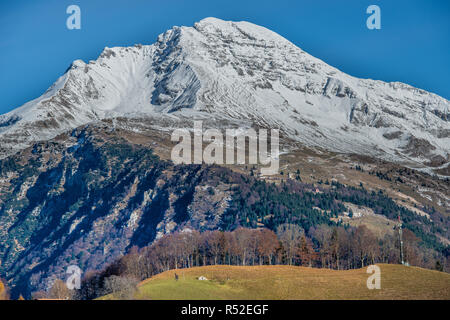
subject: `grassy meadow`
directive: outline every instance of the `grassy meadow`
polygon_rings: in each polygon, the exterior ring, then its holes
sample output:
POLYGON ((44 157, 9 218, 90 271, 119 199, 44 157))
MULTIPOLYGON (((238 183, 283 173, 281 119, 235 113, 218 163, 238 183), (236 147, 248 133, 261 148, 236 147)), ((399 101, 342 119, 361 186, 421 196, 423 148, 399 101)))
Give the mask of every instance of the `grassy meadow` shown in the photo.
MULTIPOLYGON (((450 274, 416 267, 406 267, 401 265, 379 264, 381 271, 381 289, 368 290, 366 283, 370 274, 366 273, 366 268, 342 271, 292 266, 209 266, 184 269, 172 270, 159 274, 140 283, 135 298, 140 299, 161 299, 165 300, 182 299, 204 300, 211 299, 233 299, 237 300, 256 299, 383 299, 450 299, 450 274), (205 276, 208 280, 196 280, 201 276, 205 276), (175 281, 175 272, 179 278, 175 281)), ((114 296, 108 295, 103 299, 110 299, 114 296)))

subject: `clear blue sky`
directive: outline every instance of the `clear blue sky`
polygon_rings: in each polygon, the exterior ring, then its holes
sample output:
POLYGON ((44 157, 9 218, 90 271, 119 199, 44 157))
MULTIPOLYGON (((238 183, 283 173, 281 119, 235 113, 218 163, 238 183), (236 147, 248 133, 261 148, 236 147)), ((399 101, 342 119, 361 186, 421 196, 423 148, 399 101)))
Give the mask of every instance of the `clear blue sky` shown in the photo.
POLYGON ((436 93, 450 99, 450 1, 446 0, 367 0, 278 0, 274 1, 258 0, 196 1, 142 0, 0 0, 0 114, 7 112, 40 95, 64 72, 73 60, 80 59, 88 61, 96 58, 105 46, 125 46, 137 43, 152 44, 158 35, 174 25, 192 26, 194 22, 210 16, 228 20, 246 20, 269 28, 280 34, 311 54, 351 75, 387 81, 401 81, 436 93), (81 7, 82 30, 67 30, 66 25, 66 8, 72 3, 81 7), (368 30, 366 26, 366 7, 375 3, 381 7, 381 30, 368 30))

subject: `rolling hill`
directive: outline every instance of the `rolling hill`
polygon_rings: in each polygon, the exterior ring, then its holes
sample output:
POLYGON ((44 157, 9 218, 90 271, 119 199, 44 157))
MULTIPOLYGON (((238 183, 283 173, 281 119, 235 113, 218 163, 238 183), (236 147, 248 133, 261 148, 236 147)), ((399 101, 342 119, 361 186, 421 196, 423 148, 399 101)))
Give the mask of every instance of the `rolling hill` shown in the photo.
MULTIPOLYGON (((340 271, 335 270, 290 266, 211 266, 172 270, 159 274, 140 283, 135 298, 140 299, 170 299, 211 300, 231 299, 236 300, 259 299, 281 300, 312 299, 389 299, 450 299, 450 274, 414 267, 408 267, 397 265, 379 264, 381 271, 381 289, 369 290, 365 284, 370 274, 366 274, 366 268, 340 271), (208 280, 196 280, 201 276, 205 276, 208 280), (175 273, 180 277, 176 282, 175 273)), ((114 297, 109 295, 101 299, 110 299, 114 297)))

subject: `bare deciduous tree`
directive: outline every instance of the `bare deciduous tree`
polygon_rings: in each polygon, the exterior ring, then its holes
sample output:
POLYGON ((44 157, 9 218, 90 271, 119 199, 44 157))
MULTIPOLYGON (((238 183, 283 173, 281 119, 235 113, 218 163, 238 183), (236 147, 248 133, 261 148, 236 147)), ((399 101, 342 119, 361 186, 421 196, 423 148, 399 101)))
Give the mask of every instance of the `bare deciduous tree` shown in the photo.
POLYGON ((133 299, 137 289, 138 280, 136 278, 123 276, 117 276, 113 275, 104 279, 104 286, 105 294, 112 294, 113 297, 122 300, 129 300, 133 299))
POLYGON ((72 298, 72 293, 70 289, 68 289, 64 281, 60 280, 61 279, 56 279, 53 284, 49 292, 48 297, 49 298, 51 299, 68 300, 72 298))
POLYGON ((0 300, 8 300, 9 296, 8 295, 8 291, 6 285, 5 286, 1 280, 0 281, 0 300))
POLYGON ((262 264, 264 263, 264 258, 268 258, 267 259, 268 264, 272 264, 273 256, 275 253, 278 246, 278 239, 276 235, 273 231, 264 228, 259 230, 257 234, 257 242, 256 240, 257 247, 256 249, 259 256, 259 263, 262 264))
POLYGON ((302 236, 304 236, 304 230, 300 226, 292 224, 281 224, 277 229, 277 235, 285 250, 285 253, 288 264, 291 265, 294 263, 294 259, 298 252, 302 236))

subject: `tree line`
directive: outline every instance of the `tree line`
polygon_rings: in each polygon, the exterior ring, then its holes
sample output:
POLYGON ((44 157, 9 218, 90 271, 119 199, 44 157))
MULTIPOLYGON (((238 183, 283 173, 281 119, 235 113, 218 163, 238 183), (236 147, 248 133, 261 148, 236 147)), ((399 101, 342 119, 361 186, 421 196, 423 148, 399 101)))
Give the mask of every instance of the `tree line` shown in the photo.
MULTIPOLYGON (((81 288, 74 293, 66 292, 61 295, 55 286, 46 294, 41 292, 33 296, 40 297, 45 296, 55 298, 55 291, 58 298, 65 297, 80 299, 91 299, 110 293, 120 293, 122 298, 131 297, 138 282, 162 272, 173 269, 212 265, 238 265, 243 266, 266 265, 290 265, 323 268, 330 268, 340 270, 359 268, 378 263, 400 263, 399 239, 395 234, 387 234, 380 240, 366 226, 352 227, 336 227, 321 225, 306 232, 297 224, 282 224, 274 231, 264 228, 252 229, 240 227, 233 231, 211 231, 199 232, 192 229, 165 235, 150 245, 142 248, 132 247, 127 254, 117 260, 102 271, 92 271, 85 273, 81 288)), ((419 248, 419 239, 410 231, 405 229, 403 234, 405 259, 409 264, 428 268, 448 271, 448 261, 436 260, 435 251, 419 248)), ((58 287, 62 284, 55 281, 58 287)))

